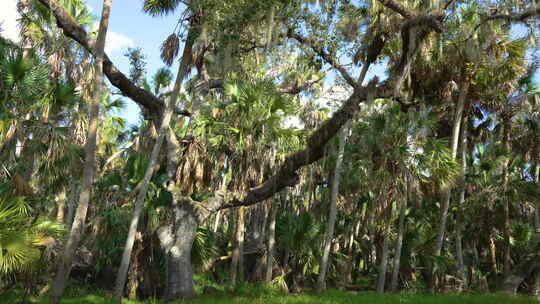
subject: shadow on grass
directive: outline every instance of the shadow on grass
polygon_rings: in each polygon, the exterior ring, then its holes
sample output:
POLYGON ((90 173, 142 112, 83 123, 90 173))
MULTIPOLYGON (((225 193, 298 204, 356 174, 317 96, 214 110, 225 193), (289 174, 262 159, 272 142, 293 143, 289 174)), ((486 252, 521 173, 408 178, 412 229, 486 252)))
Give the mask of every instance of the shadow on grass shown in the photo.
MULTIPOLYGON (((487 304, 540 304, 539 300, 523 296, 509 296, 497 294, 444 294, 430 295, 405 293, 380 295, 366 292, 357 293, 329 290, 320 294, 310 293, 286 295, 271 291, 265 292, 258 290, 246 295, 250 290, 245 290, 240 294, 222 293, 211 296, 203 296, 191 301, 177 301, 173 304, 189 303, 196 304, 305 304, 309 303, 324 304, 354 304, 358 303, 375 304, 487 304)), ((116 304, 101 291, 96 294, 90 294, 64 297, 61 304, 116 304)), ((15 304, 20 303, 22 293, 14 291, 0 296, 0 304, 15 304)), ((49 300, 45 297, 30 297, 27 302, 31 304, 47 304, 49 300)), ((142 302, 124 300, 123 304, 163 304, 164 302, 157 300, 149 300, 142 302)))

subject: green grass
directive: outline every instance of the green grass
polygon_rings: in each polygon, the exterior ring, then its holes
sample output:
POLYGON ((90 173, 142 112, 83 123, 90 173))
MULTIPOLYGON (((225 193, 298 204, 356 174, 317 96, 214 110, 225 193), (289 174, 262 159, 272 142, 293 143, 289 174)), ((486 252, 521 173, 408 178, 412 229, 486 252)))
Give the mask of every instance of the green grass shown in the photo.
MULTIPOLYGON (((296 295, 284 295, 271 291, 265 292, 261 292, 260 288, 254 288, 252 295, 248 295, 248 290, 246 290, 240 295, 235 295, 225 294, 209 297, 203 296, 195 300, 187 302, 178 301, 177 304, 183 303, 200 304, 303 304, 307 303, 328 304, 355 304, 359 303, 374 304, 482 304, 539 304, 540 301, 528 297, 520 296, 507 296, 495 294, 463 294, 459 295, 451 294, 426 295, 420 294, 391 294, 379 295, 372 293, 351 293, 333 290, 327 291, 321 294, 314 294, 308 293, 296 295)), ((62 300, 62 304, 114 304, 101 292, 92 294, 67 297, 62 300)), ((4 304, 14 304, 19 303, 20 293, 12 292, 7 295, 0 295, 0 303, 4 304)), ((122 303, 131 304, 160 304, 163 302, 155 300, 150 300, 143 302, 135 302, 126 300, 122 303)), ((31 298, 29 303, 43 304, 47 303, 47 298, 31 298)))

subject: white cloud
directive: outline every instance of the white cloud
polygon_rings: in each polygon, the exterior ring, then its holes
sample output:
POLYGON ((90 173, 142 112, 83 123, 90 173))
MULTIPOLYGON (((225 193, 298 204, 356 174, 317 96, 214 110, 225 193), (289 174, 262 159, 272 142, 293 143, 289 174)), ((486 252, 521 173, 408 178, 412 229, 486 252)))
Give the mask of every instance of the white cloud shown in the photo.
POLYGON ((19 41, 19 30, 17 20, 20 16, 16 9, 17 1, 15 0, 2 0, 2 3, 0 11, 0 22, 2 31, 0 34, 4 37, 10 39, 14 41, 19 41))
MULTIPOLYGON (((16 42, 20 41, 19 33, 18 20, 20 16, 17 10, 17 0, 0 0, 2 2, 0 10, 0 27, 2 30, 1 35, 16 42)), ((107 34, 106 48, 106 52, 110 54, 128 47, 133 47, 135 44, 133 40, 127 36, 110 30, 107 34)), ((96 21, 96 26, 99 24, 96 21)))
POLYGON ((119 33, 112 31, 108 31, 106 40, 105 51, 108 55, 116 51, 121 50, 128 47, 132 47, 135 46, 134 40, 129 37, 119 33))

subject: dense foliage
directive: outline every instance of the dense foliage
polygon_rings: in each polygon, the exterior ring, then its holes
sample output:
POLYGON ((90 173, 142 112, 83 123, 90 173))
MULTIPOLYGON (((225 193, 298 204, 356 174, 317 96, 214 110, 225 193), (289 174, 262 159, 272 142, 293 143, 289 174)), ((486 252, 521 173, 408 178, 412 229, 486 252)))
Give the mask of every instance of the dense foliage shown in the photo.
MULTIPOLYGON (((537 86, 539 9, 535 1, 299 0, 211 0, 176 1, 141 0, 139 4, 151 17, 177 13, 180 21, 160 47, 165 66, 148 76, 145 55, 139 47, 125 50, 132 69, 123 74, 96 44, 106 36, 110 0, 106 1, 100 27, 82 0, 18 0, 20 41, 16 43, 0 37, 0 290, 43 296, 51 293, 51 303, 58 303, 67 283, 87 284, 117 298, 178 300, 225 290, 239 292, 261 281, 284 293, 327 289, 420 292, 502 291, 540 297, 540 92, 537 86), (128 126, 123 118, 126 101, 139 104, 142 117, 137 125, 128 126), (168 69, 176 61, 180 62, 177 73, 168 69)), ((357 301, 343 294, 327 294, 328 303, 357 301)), ((313 301, 308 295, 292 304, 313 301)), ((448 303, 464 300, 448 297, 448 303)))

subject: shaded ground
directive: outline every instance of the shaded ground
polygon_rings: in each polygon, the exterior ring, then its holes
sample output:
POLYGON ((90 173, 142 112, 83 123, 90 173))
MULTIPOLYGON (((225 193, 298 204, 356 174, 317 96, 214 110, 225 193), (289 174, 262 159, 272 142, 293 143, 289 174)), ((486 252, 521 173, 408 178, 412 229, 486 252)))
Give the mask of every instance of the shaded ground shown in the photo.
MULTIPOLYGON (((379 295, 372 293, 350 293, 331 290, 320 294, 311 294, 285 295, 269 292, 256 295, 246 295, 238 296, 230 295, 204 296, 196 300, 188 302, 195 304, 269 304, 303 304, 307 303, 330 304, 354 304, 358 303, 375 304, 482 304, 540 304, 539 300, 522 296, 511 297, 502 295, 492 294, 476 294, 456 295, 450 294, 440 295, 404 294, 393 294, 379 295)), ((100 296, 100 292, 78 296, 72 295, 67 297, 61 302, 64 304, 112 304, 113 302, 104 294, 100 296)), ((12 292, 8 294, 0 296, 0 303, 4 304, 13 304, 20 303, 21 298, 21 294, 17 292, 12 292)), ((162 302, 155 300, 148 300, 144 302, 135 302, 126 300, 122 303, 131 304, 161 304, 162 302)), ((47 298, 29 298, 27 303, 47 303, 47 298)))

